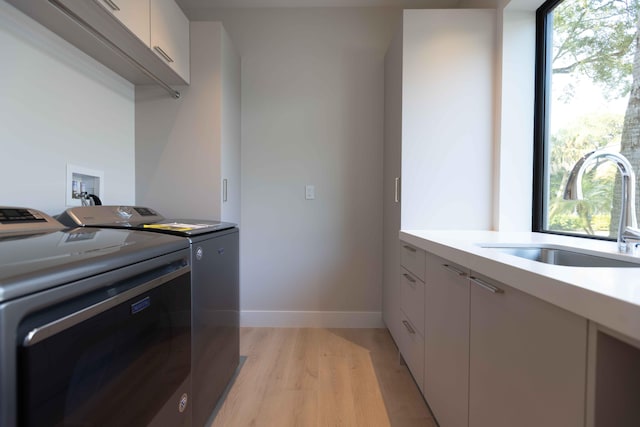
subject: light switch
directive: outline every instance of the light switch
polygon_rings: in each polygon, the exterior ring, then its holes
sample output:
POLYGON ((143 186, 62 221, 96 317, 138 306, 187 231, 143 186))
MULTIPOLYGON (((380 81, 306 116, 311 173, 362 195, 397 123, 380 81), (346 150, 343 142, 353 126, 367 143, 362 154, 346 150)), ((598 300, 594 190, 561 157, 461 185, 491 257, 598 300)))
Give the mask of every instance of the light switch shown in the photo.
POLYGON ((305 188, 305 199, 308 200, 314 200, 315 198, 315 186, 313 185, 306 185, 305 188))

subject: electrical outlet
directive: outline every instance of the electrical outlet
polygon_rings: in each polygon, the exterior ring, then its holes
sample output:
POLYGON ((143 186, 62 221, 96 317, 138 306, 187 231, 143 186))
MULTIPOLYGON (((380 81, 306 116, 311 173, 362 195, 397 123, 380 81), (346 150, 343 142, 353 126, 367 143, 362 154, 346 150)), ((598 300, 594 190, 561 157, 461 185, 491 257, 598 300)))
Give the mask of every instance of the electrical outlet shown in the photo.
POLYGON ((305 199, 308 200, 314 200, 315 198, 315 186, 313 185, 306 185, 305 188, 305 199))

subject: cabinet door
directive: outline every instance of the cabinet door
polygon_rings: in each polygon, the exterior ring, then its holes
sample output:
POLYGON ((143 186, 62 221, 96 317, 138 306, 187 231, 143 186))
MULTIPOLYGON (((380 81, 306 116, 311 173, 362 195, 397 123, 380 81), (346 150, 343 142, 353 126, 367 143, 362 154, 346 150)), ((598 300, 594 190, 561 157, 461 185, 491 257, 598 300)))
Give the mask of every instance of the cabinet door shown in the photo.
POLYGON ((189 22, 181 10, 173 0, 150 0, 150 13, 151 47, 157 55, 163 59, 168 65, 189 84, 189 22))
POLYGON ((148 46, 150 46, 150 9, 149 0, 95 0, 102 6, 126 27, 130 31, 148 46))
POLYGON ((470 357, 470 382, 469 423, 470 427, 540 427, 573 427, 584 426, 587 336, 587 320, 505 285, 493 283, 488 279, 471 276, 470 357))
POLYGON ((427 254, 427 271, 425 289, 425 350, 424 395, 440 426, 447 427, 462 427, 468 424, 469 351, 469 283, 467 275, 463 268, 452 264, 431 254, 427 254))
POLYGON ((400 284, 397 279, 400 272, 400 248, 398 237, 401 216, 400 195, 401 142, 402 108, 402 41, 401 32, 397 32, 385 57, 385 107, 384 116, 383 215, 383 271, 382 312, 383 320, 397 343, 402 329, 400 317, 400 284))

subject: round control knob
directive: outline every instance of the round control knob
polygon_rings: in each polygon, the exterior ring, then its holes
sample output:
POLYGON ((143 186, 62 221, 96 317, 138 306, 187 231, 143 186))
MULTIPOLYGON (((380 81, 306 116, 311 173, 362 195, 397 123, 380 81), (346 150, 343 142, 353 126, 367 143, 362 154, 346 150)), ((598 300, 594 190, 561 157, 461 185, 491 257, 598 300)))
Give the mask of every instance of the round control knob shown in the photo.
POLYGON ((186 409, 188 401, 188 397, 186 393, 184 393, 181 397, 178 405, 178 409, 180 413, 184 412, 185 408, 186 409))
POLYGON ((133 214, 131 207, 125 206, 120 206, 116 209, 116 213, 122 218, 126 219, 130 218, 133 214))

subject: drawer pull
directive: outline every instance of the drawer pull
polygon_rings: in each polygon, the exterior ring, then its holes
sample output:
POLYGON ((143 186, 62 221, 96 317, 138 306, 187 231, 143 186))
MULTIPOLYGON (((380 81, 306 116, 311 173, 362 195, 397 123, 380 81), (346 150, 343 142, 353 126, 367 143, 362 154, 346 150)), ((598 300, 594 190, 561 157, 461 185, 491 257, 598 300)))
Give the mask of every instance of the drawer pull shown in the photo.
POLYGON ((400 178, 396 177, 395 180, 395 188, 394 201, 395 203, 399 203, 399 182, 400 178))
POLYGON ((503 290, 475 277, 471 276, 470 279, 473 283, 488 291, 493 293, 500 294, 504 293, 504 290, 503 290))
POLYGON ((403 275, 407 280, 409 282, 412 284, 415 284, 416 282, 416 280, 412 278, 409 274, 405 273, 403 273, 403 275))
POLYGON ((175 61, 159 46, 154 46, 154 48, 167 62, 172 63, 175 61))
POLYGON ((467 276, 467 273, 452 266, 448 264, 442 264, 443 267, 449 271, 454 273, 462 277, 467 276))
POLYGON ((414 248, 410 246, 406 245, 402 246, 409 251, 411 252, 415 252, 418 251, 414 248))
POLYGON ((415 335, 415 331, 412 327, 408 321, 404 320, 402 322, 406 328, 409 333, 413 335, 414 333, 415 335))
POLYGON ((103 2, 109 6, 113 11, 119 11, 120 9, 116 3, 111 0, 103 0, 103 2))

